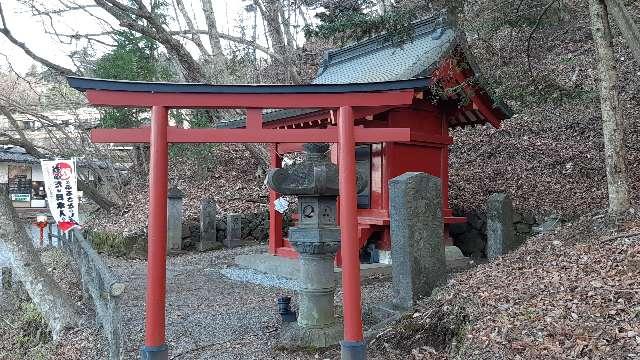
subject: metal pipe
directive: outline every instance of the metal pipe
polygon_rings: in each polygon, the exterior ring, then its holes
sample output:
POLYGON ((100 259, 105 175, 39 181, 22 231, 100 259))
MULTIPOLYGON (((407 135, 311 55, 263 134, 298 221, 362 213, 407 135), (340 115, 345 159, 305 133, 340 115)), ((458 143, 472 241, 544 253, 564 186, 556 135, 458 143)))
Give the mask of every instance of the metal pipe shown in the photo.
POLYGON ((168 108, 160 106, 153 106, 152 111, 150 153, 149 196, 148 243, 147 284, 145 334, 145 345, 141 350, 141 356, 142 360, 168 359, 168 349, 165 342, 165 312, 166 278, 167 226, 168 161, 168 144, 167 139, 168 117, 168 108))
POLYGON ((357 235, 357 204, 354 120, 353 107, 345 106, 339 109, 338 119, 339 163, 339 214, 341 234, 342 277, 344 318, 344 339, 341 343, 341 349, 342 359, 366 359, 366 346, 363 339, 361 308, 360 277, 359 245, 357 235))

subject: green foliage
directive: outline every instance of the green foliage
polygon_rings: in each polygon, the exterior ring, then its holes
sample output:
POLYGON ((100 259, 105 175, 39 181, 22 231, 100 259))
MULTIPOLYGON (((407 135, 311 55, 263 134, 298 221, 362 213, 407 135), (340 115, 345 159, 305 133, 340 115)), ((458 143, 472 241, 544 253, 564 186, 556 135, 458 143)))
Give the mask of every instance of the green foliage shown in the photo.
POLYGON ((96 62, 94 72, 95 77, 122 80, 136 80, 143 81, 166 80, 172 78, 172 73, 169 67, 158 61, 158 44, 153 40, 145 36, 137 35, 129 31, 118 31, 115 36, 116 47, 113 50, 99 58, 96 62))
POLYGON ((25 349, 30 349, 39 345, 50 342, 52 339, 51 333, 48 328, 48 325, 44 318, 32 302, 25 302, 20 305, 20 313, 19 324, 20 334, 16 339, 21 348, 25 349))
MULTIPOLYGON (((129 31, 118 31, 115 36, 116 46, 108 53, 99 58, 96 62, 93 72, 93 76, 100 78, 122 80, 149 81, 163 81, 170 80, 173 76, 171 68, 164 62, 158 60, 158 44, 153 40, 147 37, 137 35, 129 31)), ((123 128, 140 126, 146 119, 141 118, 142 109, 122 108, 120 109, 110 109, 102 111, 100 120, 103 127, 114 127, 123 128)))
POLYGON ((376 34, 383 33, 389 34, 394 42, 401 43, 409 39, 412 35, 412 28, 407 25, 416 19, 417 15, 415 8, 392 5, 383 15, 374 10, 375 2, 370 0, 345 0, 341 1, 329 0, 311 2, 318 6, 322 6, 324 10, 315 16, 321 21, 318 25, 305 27, 305 37, 310 38, 318 38, 333 41, 339 45, 344 45, 351 42, 359 41, 376 34))
POLYGON ((90 240, 94 249, 98 252, 107 254, 116 257, 125 257, 132 251, 138 241, 136 238, 126 238, 120 234, 105 232, 92 231, 88 237, 90 240))

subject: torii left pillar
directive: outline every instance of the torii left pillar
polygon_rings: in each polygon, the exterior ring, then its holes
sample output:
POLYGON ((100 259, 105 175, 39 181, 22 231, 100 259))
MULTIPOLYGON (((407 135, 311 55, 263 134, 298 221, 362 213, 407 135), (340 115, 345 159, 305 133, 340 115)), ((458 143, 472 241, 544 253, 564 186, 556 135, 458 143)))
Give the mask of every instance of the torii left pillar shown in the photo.
POLYGON ((146 304, 145 343, 141 350, 141 360, 168 360, 168 348, 165 337, 165 305, 166 271, 167 223, 168 161, 168 143, 167 139, 168 119, 168 108, 160 106, 152 106, 152 112, 150 150, 150 160, 149 193, 152 194, 149 198, 147 282, 146 304))

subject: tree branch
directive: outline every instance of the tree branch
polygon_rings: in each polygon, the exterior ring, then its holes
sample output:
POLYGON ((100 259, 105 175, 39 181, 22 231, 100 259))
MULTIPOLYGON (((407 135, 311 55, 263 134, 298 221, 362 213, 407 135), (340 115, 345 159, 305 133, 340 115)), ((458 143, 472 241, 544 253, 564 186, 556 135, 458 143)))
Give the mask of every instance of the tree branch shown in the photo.
POLYGON ((54 63, 46 59, 35 54, 32 50, 27 47, 25 43, 21 42, 15 38, 9 29, 7 24, 2 6, 0 2, 0 18, 2 22, 2 27, 0 27, 0 32, 12 43, 16 46, 20 48, 26 54, 36 61, 42 64, 48 68, 53 70, 64 76, 73 75, 79 75, 75 71, 60 65, 54 63))

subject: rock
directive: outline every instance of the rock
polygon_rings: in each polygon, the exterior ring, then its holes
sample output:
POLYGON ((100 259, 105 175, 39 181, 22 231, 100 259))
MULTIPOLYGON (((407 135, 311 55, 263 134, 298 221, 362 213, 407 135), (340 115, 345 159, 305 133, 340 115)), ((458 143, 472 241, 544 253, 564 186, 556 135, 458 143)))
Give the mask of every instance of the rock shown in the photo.
POLYGON ((483 231, 482 230, 484 229, 485 221, 483 218, 476 213, 473 212, 467 215, 467 220, 471 227, 477 230, 483 231))
POLYGON ((452 260, 456 260, 461 258, 465 258, 461 250, 456 246, 446 246, 445 249, 445 257, 447 261, 452 260))
POLYGON ((532 214, 528 214, 524 216, 524 222, 527 224, 532 225, 536 223, 536 220, 534 215, 532 214))
POLYGON ((531 233, 532 230, 530 225, 526 223, 520 223, 516 224, 515 230, 519 233, 523 234, 527 234, 531 233))
POLYGON ((523 215, 518 212, 514 212, 513 215, 513 223, 518 223, 523 221, 523 215))
POLYGON ((532 231, 536 233, 543 233, 553 231, 560 223, 561 225, 561 220, 559 216, 555 215, 553 216, 549 216, 541 225, 533 227, 532 231))
POLYGON ((454 243, 462 252, 466 256, 476 258, 481 258, 485 247, 485 242, 482 235, 477 229, 472 229, 458 237, 454 243))
POLYGON ((452 236, 455 236, 463 234, 467 231, 469 230, 469 225, 466 223, 453 223, 448 226, 449 232, 452 236))

